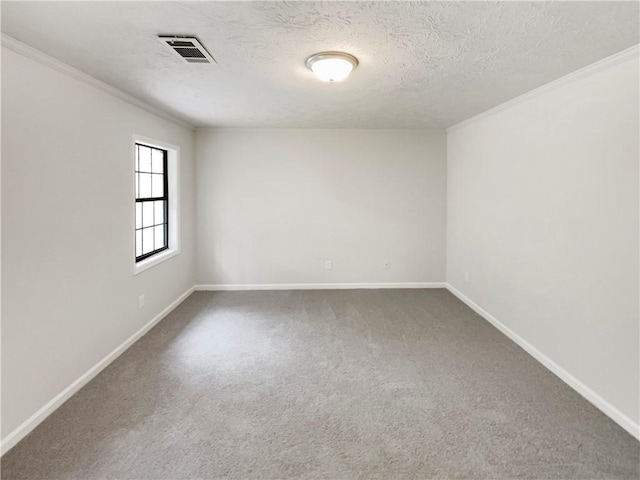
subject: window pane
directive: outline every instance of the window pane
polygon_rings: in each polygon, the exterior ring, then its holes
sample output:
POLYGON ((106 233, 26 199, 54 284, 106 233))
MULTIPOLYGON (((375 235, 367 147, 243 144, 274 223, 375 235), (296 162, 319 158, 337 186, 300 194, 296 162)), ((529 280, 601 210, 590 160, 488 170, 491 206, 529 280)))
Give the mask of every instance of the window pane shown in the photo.
POLYGON ((142 202, 142 227, 149 227, 154 225, 154 213, 153 202, 142 202))
POLYGON ((145 228, 145 229, 141 230, 142 234, 142 240, 143 238, 142 244, 143 246, 142 251, 142 255, 154 251, 154 245, 153 228, 155 227, 145 228))
POLYGON ((155 201, 154 204, 155 218, 154 216, 155 222, 155 224, 165 223, 164 215, 165 209, 164 207, 166 202, 164 201, 155 201))
POLYGON ((154 174, 152 177, 152 197, 160 197, 164 196, 164 175, 154 174))
POLYGON ((151 174, 140 173, 139 176, 139 195, 141 195, 137 198, 147 198, 151 197, 151 174))
MULTIPOLYGON (((144 256, 160 249, 168 247, 168 230, 167 226, 168 216, 168 202, 163 200, 138 202, 135 206, 135 249, 136 257, 144 256)), ((136 200, 166 197, 167 193, 165 186, 166 176, 166 151, 162 149, 139 144, 135 144, 135 173, 134 177, 136 200)))
POLYGON ((135 208, 135 228, 137 229, 142 228, 142 204, 143 203, 137 202, 135 208))
POLYGON ((155 149, 152 152, 152 172, 157 173, 164 173, 164 151, 155 149))
POLYGON ((159 249, 165 246, 164 233, 164 225, 159 225, 154 227, 155 231, 155 249, 159 249))
POLYGON ((148 147, 140 145, 139 148, 139 171, 146 172, 151 172, 151 149, 148 147))
POLYGON ((142 253, 142 232, 143 231, 140 230, 136 231, 136 246, 135 244, 136 257, 139 257, 142 253))

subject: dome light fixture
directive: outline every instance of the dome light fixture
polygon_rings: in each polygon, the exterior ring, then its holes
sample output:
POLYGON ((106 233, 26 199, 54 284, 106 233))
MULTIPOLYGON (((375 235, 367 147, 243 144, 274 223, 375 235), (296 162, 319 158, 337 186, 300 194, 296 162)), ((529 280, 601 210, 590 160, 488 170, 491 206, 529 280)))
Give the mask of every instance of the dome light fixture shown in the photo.
POLYGON ((318 79, 325 82, 339 82, 344 80, 348 77, 352 70, 356 68, 359 62, 355 56, 345 53, 332 51, 330 52, 323 52, 317 53, 309 57, 306 62, 307 67, 315 74, 318 79))

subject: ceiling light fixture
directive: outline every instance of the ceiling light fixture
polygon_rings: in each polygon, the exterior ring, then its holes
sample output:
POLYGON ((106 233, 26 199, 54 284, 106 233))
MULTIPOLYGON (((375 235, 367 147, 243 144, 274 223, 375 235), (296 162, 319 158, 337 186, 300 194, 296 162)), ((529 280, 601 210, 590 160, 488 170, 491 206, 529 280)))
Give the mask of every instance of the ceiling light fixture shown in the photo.
POLYGON ((352 70, 358 66, 358 62, 357 58, 349 54, 341 52, 320 52, 309 57, 306 62, 307 67, 312 70, 316 77, 322 81, 329 82, 339 82, 344 80, 348 77, 352 70))

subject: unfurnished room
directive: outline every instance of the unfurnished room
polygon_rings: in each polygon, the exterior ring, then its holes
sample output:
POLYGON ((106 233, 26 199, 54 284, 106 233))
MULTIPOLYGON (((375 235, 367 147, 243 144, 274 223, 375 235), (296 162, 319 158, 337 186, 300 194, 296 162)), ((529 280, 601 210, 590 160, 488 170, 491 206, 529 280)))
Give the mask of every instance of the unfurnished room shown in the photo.
POLYGON ((1 476, 2 480, 433 479, 640 479, 640 5, 639 1, 220 1, 1 1, 1 476))

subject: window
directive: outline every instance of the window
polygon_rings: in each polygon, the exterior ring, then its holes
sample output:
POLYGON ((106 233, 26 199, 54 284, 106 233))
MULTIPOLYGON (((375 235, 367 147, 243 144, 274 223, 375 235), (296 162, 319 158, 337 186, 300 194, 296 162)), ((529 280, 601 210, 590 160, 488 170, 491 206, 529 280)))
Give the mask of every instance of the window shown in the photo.
POLYGON ((168 247, 168 186, 167 151, 162 149, 143 144, 135 143, 135 156, 136 210, 135 214, 136 220, 136 237, 135 241, 136 263, 169 248, 168 247))
POLYGON ((135 275, 180 253, 179 212, 179 180, 179 147, 143 137, 134 135, 132 144, 133 150, 134 213, 133 223, 133 255, 134 260, 133 273, 135 275))

